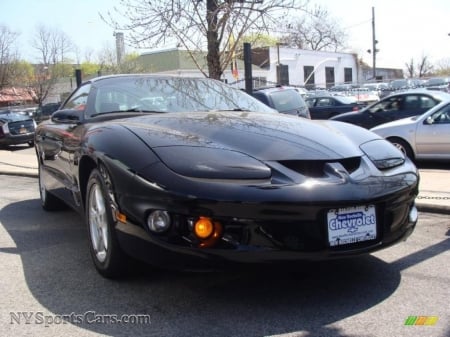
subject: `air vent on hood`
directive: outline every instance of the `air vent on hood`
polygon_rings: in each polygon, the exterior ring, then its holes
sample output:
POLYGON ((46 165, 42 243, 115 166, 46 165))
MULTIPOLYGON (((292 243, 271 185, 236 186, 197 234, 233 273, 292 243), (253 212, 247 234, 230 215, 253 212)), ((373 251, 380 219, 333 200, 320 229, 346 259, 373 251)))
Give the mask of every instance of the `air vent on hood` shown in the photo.
POLYGON ((361 160, 360 156, 348 158, 335 160, 290 160, 280 161, 279 163, 284 166, 296 172, 305 176, 312 177, 316 177, 316 178, 325 176, 325 165, 328 163, 340 163, 346 170, 350 174, 359 168, 361 160))

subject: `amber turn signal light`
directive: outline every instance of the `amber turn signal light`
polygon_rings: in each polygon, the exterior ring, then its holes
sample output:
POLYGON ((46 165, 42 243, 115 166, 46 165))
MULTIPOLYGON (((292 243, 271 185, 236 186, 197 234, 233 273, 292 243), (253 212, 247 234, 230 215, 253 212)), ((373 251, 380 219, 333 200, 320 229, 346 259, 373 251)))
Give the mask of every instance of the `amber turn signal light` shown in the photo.
POLYGON ((200 248, 206 248, 214 246, 218 241, 221 238, 223 230, 222 225, 218 222, 211 219, 207 217, 201 217, 195 222, 193 230, 195 235, 202 241, 198 244, 200 248))
POLYGON ((214 225, 211 219, 206 217, 200 217, 195 223, 194 228, 194 232, 196 236, 200 239, 205 239, 211 236, 214 230, 214 225))

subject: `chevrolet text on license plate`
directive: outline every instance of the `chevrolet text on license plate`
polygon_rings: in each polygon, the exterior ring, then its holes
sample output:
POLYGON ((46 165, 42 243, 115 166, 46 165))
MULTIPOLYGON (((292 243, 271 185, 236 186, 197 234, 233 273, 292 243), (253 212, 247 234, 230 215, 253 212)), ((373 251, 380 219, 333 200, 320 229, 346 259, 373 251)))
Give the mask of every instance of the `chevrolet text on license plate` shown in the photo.
POLYGON ((328 211, 327 216, 328 238, 330 246, 337 246, 375 239, 377 234, 376 225, 376 214, 374 205, 370 205, 366 206, 362 206, 334 209, 328 211))

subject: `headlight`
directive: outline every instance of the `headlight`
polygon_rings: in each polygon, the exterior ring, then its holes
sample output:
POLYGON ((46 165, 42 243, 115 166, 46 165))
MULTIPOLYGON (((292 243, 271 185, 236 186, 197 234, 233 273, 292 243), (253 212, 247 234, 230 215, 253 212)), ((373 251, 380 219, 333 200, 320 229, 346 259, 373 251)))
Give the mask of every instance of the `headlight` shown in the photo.
POLYGON ((155 233, 160 233, 164 232, 168 230, 171 224, 171 220, 170 216, 168 212, 163 210, 154 210, 148 215, 147 220, 147 225, 150 230, 155 233))
POLYGON ((271 170, 261 162, 240 152, 230 150, 215 148, 184 146, 171 146, 165 147, 153 148, 164 164, 177 173, 182 175, 196 178, 219 179, 266 179, 271 177, 271 170))
POLYGON ((405 158, 402 152, 386 140, 382 139, 376 139, 360 145, 360 149, 364 152, 375 165, 378 169, 383 170, 395 167, 401 165, 405 162, 405 158))

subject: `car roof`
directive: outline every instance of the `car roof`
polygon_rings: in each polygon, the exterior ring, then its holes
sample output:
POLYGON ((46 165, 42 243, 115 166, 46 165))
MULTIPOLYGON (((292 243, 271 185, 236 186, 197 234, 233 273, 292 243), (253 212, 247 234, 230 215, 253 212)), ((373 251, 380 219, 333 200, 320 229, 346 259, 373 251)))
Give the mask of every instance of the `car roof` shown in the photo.
POLYGON ((139 73, 137 74, 119 74, 105 75, 97 77, 84 81, 83 80, 83 84, 86 83, 97 83, 102 81, 120 78, 137 78, 141 77, 145 78, 164 79, 180 79, 193 80, 191 79, 200 80, 214 80, 209 78, 189 76, 183 77, 178 76, 174 75, 162 74, 164 75, 158 74, 139 73))
POLYGON ((419 93, 424 94, 424 93, 436 99, 443 100, 445 100, 450 99, 450 94, 442 91, 429 90, 425 88, 419 88, 417 89, 411 89, 399 92, 397 92, 393 93, 386 97, 388 97, 399 96, 409 94, 417 94, 419 93))
POLYGON ((254 92, 271 92, 285 90, 294 90, 298 92, 297 88, 289 86, 275 86, 273 87, 263 87, 256 89, 254 89, 254 92))

